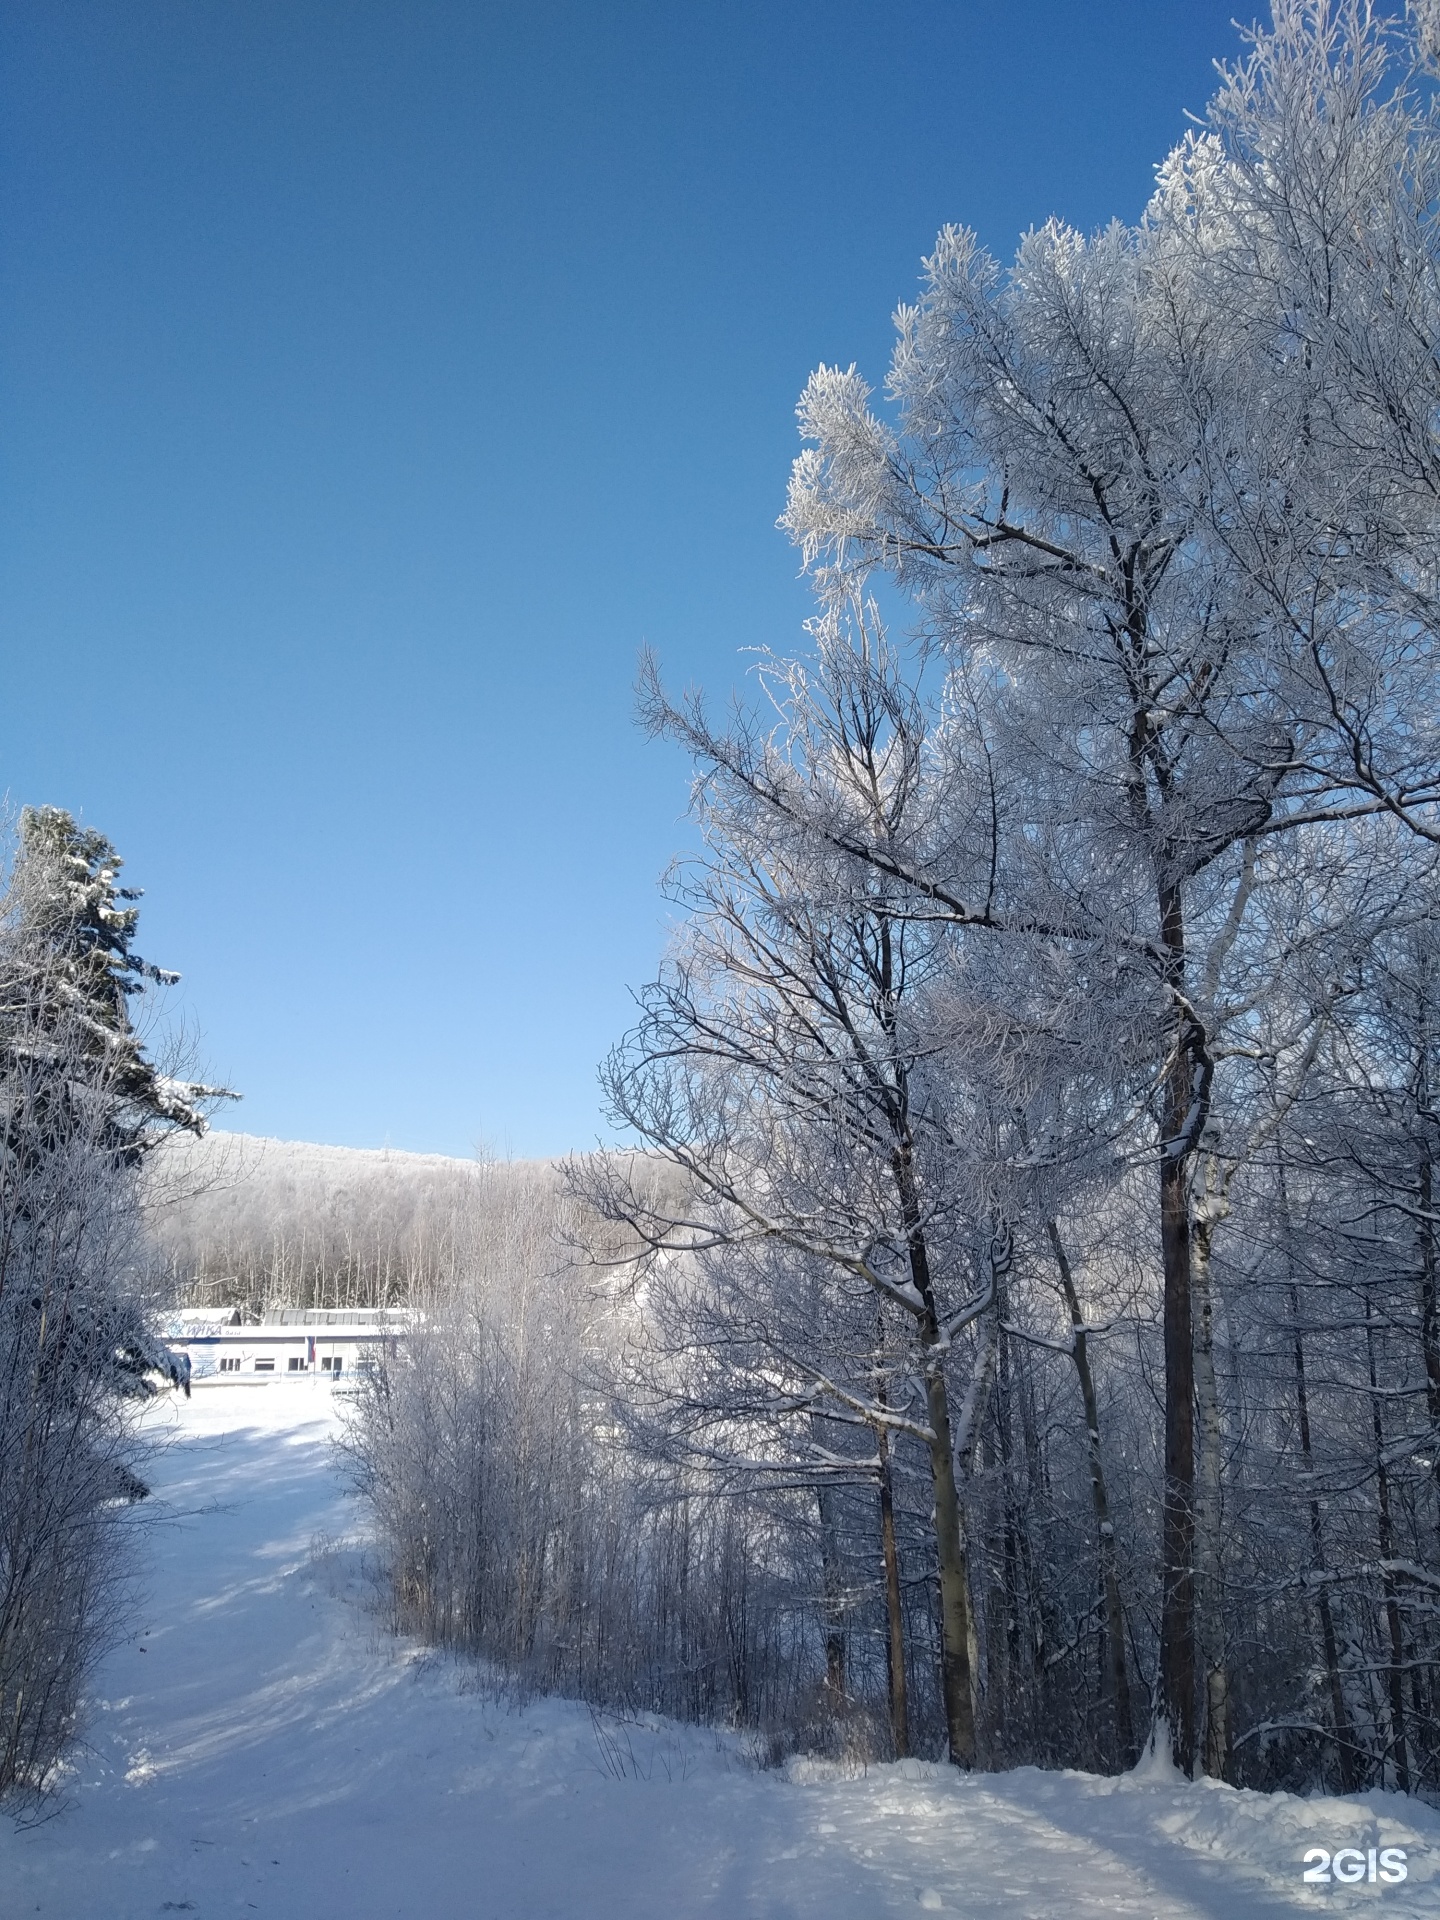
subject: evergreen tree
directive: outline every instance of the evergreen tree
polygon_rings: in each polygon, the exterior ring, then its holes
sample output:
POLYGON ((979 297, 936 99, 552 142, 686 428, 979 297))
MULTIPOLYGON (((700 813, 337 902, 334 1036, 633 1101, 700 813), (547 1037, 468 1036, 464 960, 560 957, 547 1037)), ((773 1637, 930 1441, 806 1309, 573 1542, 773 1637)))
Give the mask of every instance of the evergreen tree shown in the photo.
POLYGON ((58 808, 26 810, 0 907, 0 1793, 44 1787, 75 1729, 86 1676, 104 1644, 124 1563, 116 1505, 143 1496, 130 1406, 167 1381, 188 1388, 188 1363, 162 1340, 145 1299, 139 1165, 148 1149, 173 1130, 204 1131, 204 1105, 222 1091, 170 1077, 149 1057, 132 1012, 147 986, 174 979, 136 953, 137 893, 119 885, 120 862, 108 840, 58 808))
POLYGON ((45 1151, 79 1123, 92 1127, 101 1108, 98 1136, 119 1161, 135 1165, 149 1147, 174 1128, 203 1133, 205 1104, 229 1096, 227 1090, 173 1078, 150 1059, 131 1015, 132 1001, 152 984, 172 985, 179 977, 144 960, 135 949, 139 890, 119 885, 121 861, 109 839, 57 807, 25 808, 12 887, 12 910, 30 937, 19 944, 27 963, 8 984, 3 1014, 4 1077, 11 1077, 20 1057, 47 1056, 55 1068, 39 1134, 24 1143, 7 1129, 10 1150, 45 1151))

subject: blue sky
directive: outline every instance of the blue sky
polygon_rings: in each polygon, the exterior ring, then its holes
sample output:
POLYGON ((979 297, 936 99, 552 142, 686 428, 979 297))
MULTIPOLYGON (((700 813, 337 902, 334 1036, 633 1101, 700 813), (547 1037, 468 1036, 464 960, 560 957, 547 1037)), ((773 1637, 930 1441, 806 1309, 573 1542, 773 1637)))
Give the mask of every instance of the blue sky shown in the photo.
POLYGON ((450 1152, 554 1153, 590 1144, 602 1128, 594 1072, 666 940, 658 874, 685 838, 686 767, 635 732, 630 712, 637 650, 648 641, 676 685, 698 681, 722 700, 745 676, 744 647, 796 645, 808 600, 776 521, 796 443, 793 407, 810 367, 823 359, 884 375, 892 314, 942 222, 969 223, 1005 257, 1022 229, 1055 213, 1087 228, 1144 206, 1154 165, 1212 91, 1212 59, 1237 51, 1233 0, 1045 0, 1041 3, 547 0, 10 0, 0 33, 0 791, 75 810, 114 839, 144 895, 142 950, 186 977, 170 1003, 206 1067, 246 1095, 220 1123, 290 1138, 450 1152))

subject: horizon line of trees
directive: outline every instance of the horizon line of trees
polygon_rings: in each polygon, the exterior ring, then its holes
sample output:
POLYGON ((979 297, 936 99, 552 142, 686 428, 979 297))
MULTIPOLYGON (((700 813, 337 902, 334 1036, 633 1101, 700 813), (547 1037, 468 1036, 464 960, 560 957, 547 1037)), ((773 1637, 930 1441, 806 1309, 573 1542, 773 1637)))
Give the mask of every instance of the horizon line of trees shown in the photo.
MULTIPOLYGON (((454 1281, 472 1213, 481 1196, 487 1162, 318 1147, 211 1133, 200 1139, 177 1135, 147 1171, 148 1261, 152 1287, 172 1306, 234 1306, 257 1321, 270 1306, 332 1308, 418 1305, 454 1281)), ((516 1171, 519 1179, 548 1177, 543 1163, 516 1171)))

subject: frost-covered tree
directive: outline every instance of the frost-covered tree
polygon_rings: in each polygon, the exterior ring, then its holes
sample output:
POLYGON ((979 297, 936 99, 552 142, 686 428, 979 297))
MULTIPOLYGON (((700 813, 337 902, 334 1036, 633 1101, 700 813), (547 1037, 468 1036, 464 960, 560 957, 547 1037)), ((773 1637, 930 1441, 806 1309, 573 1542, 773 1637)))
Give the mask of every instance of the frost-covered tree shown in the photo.
MULTIPOLYGON (((1172 159, 1144 221, 1086 237, 1053 222, 1027 236, 1004 270, 961 228, 942 233, 917 304, 902 309, 884 416, 856 373, 821 368, 801 401, 802 428, 814 444, 797 462, 785 521, 826 597, 851 594, 877 568, 918 601, 928 630, 951 659, 992 680, 994 751, 1033 767, 1031 836, 1046 853, 1052 894, 1042 916, 1055 933, 1128 959, 1151 976, 1157 1229, 1163 1272, 1166 1437, 1160 1710, 1183 1766, 1197 1755, 1195 1205, 1206 1131, 1229 1054, 1207 988, 1251 905, 1250 848, 1384 807, 1427 834, 1433 663, 1411 634, 1429 527, 1426 486, 1395 431, 1344 467, 1313 421, 1325 389, 1336 439, 1385 414, 1384 388, 1362 393, 1358 356, 1375 320, 1394 343, 1384 276, 1353 267, 1345 363, 1330 329, 1323 377, 1307 343, 1288 344, 1299 264, 1282 273, 1275 198, 1319 209, 1321 157, 1359 200, 1361 175, 1415 215, 1417 155, 1430 153, 1413 112, 1398 131, 1371 111, 1384 55, 1382 29, 1360 8, 1283 4, 1249 67, 1220 94, 1215 121, 1251 163, 1222 159, 1223 132, 1172 159), (1347 121, 1328 111, 1337 73, 1353 113, 1347 121), (1271 275, 1238 307, 1234 280, 1271 275), (1409 538, 1383 519, 1404 500, 1409 538)), ((934 860, 902 868, 926 914, 943 904, 961 926, 1025 933, 1025 921, 964 889, 934 860)), ((1306 273, 1310 317, 1328 261, 1318 224, 1285 233, 1306 273)), ((1386 232, 1393 268, 1403 227, 1422 281, 1429 231, 1397 215, 1386 232)), ((1419 299, 1406 324, 1431 343, 1436 333, 1419 299)), ((891 871, 890 851, 871 845, 860 854, 891 871)), ((1221 1767, 1224 1739, 1207 1744, 1207 1763, 1221 1767)))
POLYGON ((110 842, 95 829, 82 827, 62 808, 25 808, 19 819, 19 843, 10 885, 11 911, 18 916, 34 976, 25 980, 18 1028, 6 1034, 8 1049, 44 1047, 47 1028, 57 1034, 52 1076, 56 1133, 75 1123, 77 1106, 104 1102, 103 1133, 117 1156, 133 1162, 151 1145, 177 1126, 197 1135, 204 1131, 206 1106, 227 1095, 226 1090, 174 1078, 150 1057, 132 1018, 132 1003, 151 986, 173 984, 179 977, 146 961, 135 951, 140 892, 118 884, 122 863, 110 842))
MULTIPOLYGON (((936 837, 994 902, 1016 882, 996 869, 1002 801, 985 749, 955 686, 934 735, 870 609, 818 623, 814 661, 770 662, 764 671, 779 723, 773 736, 715 733, 697 707, 679 711, 652 689, 652 719, 697 756, 696 806, 707 850, 675 883, 689 917, 671 968, 642 995, 643 1019, 604 1073, 614 1117, 684 1175, 679 1208, 666 1212, 630 1193, 625 1162, 588 1162, 576 1175, 585 1195, 660 1250, 703 1256, 704 1281, 691 1285, 668 1346, 696 1343, 736 1376, 727 1396, 712 1373, 711 1446, 728 1427, 736 1444, 767 1401, 814 1444, 810 1416, 868 1432, 883 1498, 887 1443, 898 1435, 923 1447, 928 1465, 942 1628, 942 1684, 949 1756, 965 1766, 977 1759, 975 1633, 964 1515, 966 1474, 994 1377, 1015 1223, 1066 1161, 1065 1113, 1036 1070, 1047 1023, 1030 1023, 1018 993, 999 1003, 984 953, 972 967, 950 916, 917 914, 909 881, 847 851, 849 835, 890 850, 897 870, 936 837)), ((685 1284, 683 1265, 649 1281, 652 1296, 685 1284)), ((859 1465, 817 1448, 818 1466, 854 1475, 859 1465)), ((1072 1058, 1066 1083, 1072 1094, 1083 1069, 1072 1058)), ((680 1389, 694 1418, 695 1383, 680 1389)))
POLYGON ((1003 267, 960 228, 943 232, 900 332, 883 405, 851 369, 811 379, 786 519, 820 596, 807 657, 761 659, 762 706, 719 726, 645 677, 643 717, 693 756, 702 853, 672 878, 683 925, 604 1081, 615 1116, 647 1150, 576 1163, 571 1189, 629 1235, 584 1358, 547 1389, 495 1302, 464 1379, 406 1380, 405 1467, 388 1496, 398 1538, 432 1482, 449 1504, 425 1567, 484 1560, 492 1610, 511 1573, 543 1560, 556 1646, 595 1648, 621 1620, 656 1672, 717 1639, 693 1625, 690 1574, 701 1562, 735 1602, 738 1538, 766 1571, 731 1709, 745 1717, 811 1698, 832 1727, 887 1682, 891 1742, 992 1763, 1129 1764, 1146 1714, 1182 1764, 1257 1786, 1440 1786, 1440 1301, 1436 1185, 1437 502, 1436 13, 1427 0, 1402 19, 1348 0, 1279 0, 1197 131, 1166 160, 1144 218, 1087 236, 1047 223, 1003 267), (526 1405, 582 1535, 617 1583, 565 1588, 553 1531, 527 1546, 490 1437, 475 1485, 500 1518, 465 1535, 483 1406, 526 1405), (893 647, 867 598, 878 580, 912 600, 919 645, 893 647), (613 1544, 617 1514, 647 1543, 628 1559, 613 1544))
POLYGON ((347 1445, 373 1509, 397 1621, 406 1629, 490 1660, 521 1685, 560 1688, 606 1706, 763 1726, 782 1736, 802 1714, 807 1642, 796 1626, 808 1538, 796 1502, 783 1494, 760 1510, 708 1493, 692 1474, 628 1446, 600 1386, 633 1312, 623 1284, 598 1284, 588 1254, 618 1280, 637 1251, 566 1194, 555 1167, 475 1167, 453 1260, 429 1292, 423 1322, 380 1369, 361 1375, 347 1445))
POLYGON ((1203 405, 1213 424, 1203 507, 1215 543, 1250 582, 1269 637, 1265 679, 1291 714, 1292 784, 1316 810, 1375 808, 1431 841, 1438 837, 1436 680, 1440 609, 1435 540, 1440 458, 1433 425, 1440 388, 1434 343, 1440 335, 1440 158, 1433 4, 1381 12, 1360 0, 1276 0, 1271 27, 1251 33, 1249 57, 1226 69, 1204 126, 1163 167, 1150 225, 1164 251, 1178 305, 1213 317, 1203 405))
POLYGON ((137 1161, 166 1125, 200 1128, 202 1088, 169 1080, 148 1059, 127 1010, 144 968, 132 950, 135 914, 115 885, 116 862, 108 843, 54 810, 27 814, 0 911, 0 1791, 43 1789, 74 1726, 81 1686, 106 1632, 123 1563, 115 1508, 146 1491, 135 1473, 131 1407, 165 1382, 181 1383, 184 1370, 159 1339, 143 1296, 137 1161))

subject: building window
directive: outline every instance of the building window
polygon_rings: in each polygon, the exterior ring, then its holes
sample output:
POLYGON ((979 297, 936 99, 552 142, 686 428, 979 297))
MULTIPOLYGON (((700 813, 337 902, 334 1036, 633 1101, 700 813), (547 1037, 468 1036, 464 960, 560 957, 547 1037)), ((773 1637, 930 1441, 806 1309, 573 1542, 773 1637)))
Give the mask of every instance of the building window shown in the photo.
POLYGON ((305 1370, 306 1362, 302 1357, 293 1356, 288 1359, 288 1370, 292 1372, 305 1370))
POLYGON ((322 1371, 330 1371, 337 1374, 342 1370, 342 1359, 340 1355, 322 1357, 321 1364, 322 1371))
POLYGON ((274 1358, 258 1358, 254 1363, 255 1372, 273 1372, 275 1368, 274 1358))
POLYGON ((240 1368, 241 1362, 239 1356, 233 1357, 221 1357, 219 1363, 219 1369, 222 1373, 231 1372, 237 1372, 240 1368))

